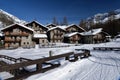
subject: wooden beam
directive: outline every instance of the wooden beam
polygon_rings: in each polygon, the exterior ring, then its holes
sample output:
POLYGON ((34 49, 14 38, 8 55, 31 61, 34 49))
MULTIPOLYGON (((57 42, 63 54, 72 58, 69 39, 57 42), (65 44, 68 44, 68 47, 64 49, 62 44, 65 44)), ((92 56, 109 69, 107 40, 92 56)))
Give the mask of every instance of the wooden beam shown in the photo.
POLYGON ((14 64, 10 64, 9 66, 5 65, 7 66, 0 66, 0 72, 14 70, 15 69, 19 69, 21 67, 25 67, 31 65, 43 63, 43 62, 52 60, 64 57, 74 54, 73 52, 69 52, 69 53, 62 54, 49 57, 45 57, 45 58, 38 59, 31 61, 27 61, 19 63, 14 64))

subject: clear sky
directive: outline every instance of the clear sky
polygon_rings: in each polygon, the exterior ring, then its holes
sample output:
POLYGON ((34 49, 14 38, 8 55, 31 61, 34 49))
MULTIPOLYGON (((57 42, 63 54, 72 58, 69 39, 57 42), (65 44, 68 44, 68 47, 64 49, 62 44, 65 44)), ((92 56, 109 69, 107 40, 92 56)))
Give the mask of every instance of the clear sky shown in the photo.
POLYGON ((53 17, 55 17, 59 20, 57 21, 61 21, 65 15, 67 18, 69 23, 74 23, 78 24, 79 23, 81 19, 85 19, 98 13, 102 13, 114 10, 120 8, 120 0, 0 0, 0 8, 7 12, 12 14, 19 18, 24 20, 26 21, 30 21, 35 19, 41 23, 44 24, 53 22, 52 21, 53 17))

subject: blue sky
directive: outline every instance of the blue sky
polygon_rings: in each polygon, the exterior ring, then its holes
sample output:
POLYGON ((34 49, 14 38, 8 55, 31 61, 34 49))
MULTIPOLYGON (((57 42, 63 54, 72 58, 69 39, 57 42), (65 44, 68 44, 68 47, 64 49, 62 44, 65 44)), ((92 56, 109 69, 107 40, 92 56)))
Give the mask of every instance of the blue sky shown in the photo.
POLYGON ((21 19, 25 20, 26 21, 30 21, 36 19, 38 21, 43 24, 50 23, 52 22, 53 17, 56 17, 59 22, 63 19, 64 16, 66 16, 68 20, 69 23, 74 23, 78 24, 79 23, 81 19, 86 19, 86 18, 94 15, 94 14, 107 12, 110 11, 120 8, 120 0, 0 0, 0 8, 16 16, 21 19))

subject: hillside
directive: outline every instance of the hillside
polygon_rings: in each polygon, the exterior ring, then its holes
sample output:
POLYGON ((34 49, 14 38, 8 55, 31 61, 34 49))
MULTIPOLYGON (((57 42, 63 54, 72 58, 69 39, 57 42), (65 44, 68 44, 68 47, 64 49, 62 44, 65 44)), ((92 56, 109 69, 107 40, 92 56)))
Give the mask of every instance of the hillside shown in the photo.
POLYGON ((104 13, 100 13, 96 14, 95 15, 88 18, 85 20, 89 23, 94 23, 95 24, 100 23, 104 23, 111 19, 113 20, 118 19, 120 19, 120 9, 118 9, 116 10, 104 13))
POLYGON ((25 21, 21 20, 13 15, 4 11, 0 9, 0 28, 2 28, 8 25, 15 23, 25 23, 25 21))
POLYGON ((95 15, 84 20, 81 20, 80 26, 86 29, 87 30, 99 28, 103 28, 103 31, 107 32, 108 34, 112 35, 112 37, 116 36, 120 31, 120 9, 119 9, 105 13, 99 13, 95 15))

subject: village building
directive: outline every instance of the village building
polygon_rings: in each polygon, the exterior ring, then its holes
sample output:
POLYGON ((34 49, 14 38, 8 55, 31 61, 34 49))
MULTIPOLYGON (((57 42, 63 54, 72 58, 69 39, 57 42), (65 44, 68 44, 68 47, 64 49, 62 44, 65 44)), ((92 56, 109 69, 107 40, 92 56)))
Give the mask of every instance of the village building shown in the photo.
POLYGON ((4 44, 4 36, 2 32, 0 32, 0 46, 3 46, 4 44))
POLYGON ((28 25, 28 27, 33 29, 35 32, 35 33, 44 34, 47 32, 48 28, 36 21, 32 21, 32 22, 26 24, 27 27, 28 25))
POLYGON ((109 36, 109 34, 101 30, 104 30, 101 28, 97 28, 99 29, 93 29, 86 32, 79 33, 83 36, 83 43, 89 44, 96 43, 106 42, 106 36, 109 36))
POLYGON ((10 25, 1 30, 4 34, 5 38, 4 39, 4 44, 5 48, 10 48, 10 47, 14 48, 22 46, 20 47, 33 47, 34 46, 33 43, 32 39, 32 35, 34 32, 34 30, 26 26, 19 24, 13 24, 11 25, 10 25))
POLYGON ((65 30, 58 27, 52 27, 54 28, 50 28, 47 33, 49 42, 54 43, 59 43, 63 42, 64 35, 66 31, 65 30))
POLYGON ((38 44, 40 45, 38 46, 43 46, 48 45, 47 35, 45 34, 34 34, 33 37, 33 41, 35 41, 37 45, 38 44))
POLYGON ((32 21, 32 22, 26 24, 26 26, 30 27, 30 28, 34 29, 33 38, 34 44, 36 44, 43 45, 43 46, 48 44, 47 36, 47 32, 48 28, 36 21, 32 21))
POLYGON ((29 48, 31 47, 35 47, 36 44, 40 46, 46 46, 50 44, 48 43, 63 43, 61 42, 65 43, 80 44, 84 44, 99 43, 103 42, 108 41, 108 36, 111 36, 108 33, 104 32, 102 28, 94 29, 87 31, 86 31, 82 28, 74 24, 66 26, 65 25, 63 26, 57 26, 53 24, 50 24, 45 27, 45 26, 36 21, 33 21, 24 25, 20 24, 13 24, 8 26, 1 30, 4 34, 4 44, 5 48, 15 47, 13 48, 21 47, 25 47, 29 48))
POLYGON ((56 25, 51 23, 51 24, 46 25, 47 28, 51 28, 56 27, 56 25))
POLYGON ((77 32, 84 32, 85 30, 81 27, 77 25, 73 24, 66 26, 57 26, 63 29, 68 33, 77 32))
POLYGON ((72 33, 68 33, 64 35, 64 42, 66 43, 70 43, 75 44, 82 43, 82 35, 78 32, 74 32, 72 33))

